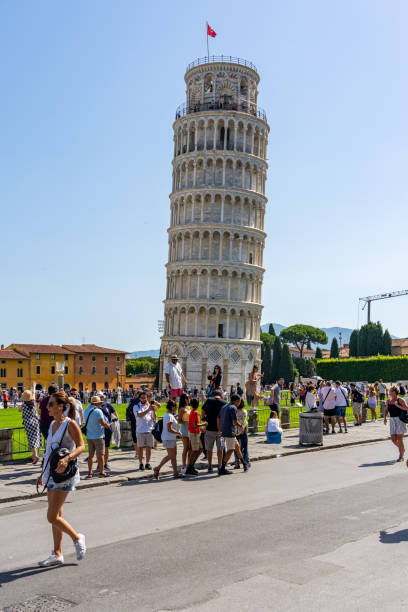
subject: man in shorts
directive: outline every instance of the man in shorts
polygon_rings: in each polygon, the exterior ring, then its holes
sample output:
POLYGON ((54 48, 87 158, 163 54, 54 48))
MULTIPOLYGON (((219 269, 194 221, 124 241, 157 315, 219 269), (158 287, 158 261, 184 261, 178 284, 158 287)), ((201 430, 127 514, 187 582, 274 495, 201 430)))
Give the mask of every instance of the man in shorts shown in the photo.
POLYGON ((346 412, 348 400, 348 392, 346 388, 342 385, 340 381, 336 381, 335 385, 335 389, 336 397, 335 403, 337 422, 339 426, 340 433, 342 433, 342 422, 344 426, 344 433, 348 433, 347 432, 346 412))
POLYGON ((139 469, 142 471, 146 469, 150 470, 152 468, 150 464, 151 453, 154 443, 154 439, 152 433, 153 428, 156 420, 155 415, 156 408, 154 404, 150 404, 147 399, 147 395, 144 391, 140 393, 139 399, 139 403, 135 405, 133 409, 136 420, 136 432, 139 463, 139 469), (146 463, 144 467, 143 463, 143 450, 146 449, 146 463))
POLYGON ((202 449, 202 444, 200 439, 201 429, 207 423, 200 423, 200 415, 198 411, 199 402, 197 398, 193 398, 191 401, 191 410, 189 415, 188 428, 188 435, 191 447, 191 451, 189 463, 186 469, 186 474, 194 475, 198 475, 198 472, 195 468, 195 463, 199 456, 202 449))
POLYGON ((232 394, 230 404, 224 405, 221 409, 217 420, 218 424, 218 428, 224 440, 225 450, 225 454, 221 466, 218 471, 219 476, 233 473, 225 468, 234 450, 236 451, 238 458, 243 463, 244 471, 247 471, 248 467, 247 463, 243 458, 240 446, 235 436, 236 428, 238 424, 237 415, 237 409, 241 402, 241 397, 237 394, 232 394))
POLYGON ((351 393, 351 397, 353 412, 354 417, 356 426, 360 426, 362 423, 362 416, 363 396, 361 392, 359 391, 354 383, 350 383, 351 393))
POLYGON ((182 371, 177 355, 173 354, 165 369, 165 377, 171 394, 171 398, 177 400, 175 399, 184 393, 184 387, 187 387, 188 383, 182 371))
POLYGON ((88 474, 87 479, 93 478, 93 460, 95 453, 99 469, 99 477, 105 477, 110 475, 104 471, 104 458, 105 448, 104 429, 110 429, 110 424, 105 421, 101 406, 104 400, 99 396, 96 395, 91 398, 91 404, 85 410, 83 416, 86 426, 86 435, 88 446, 88 474))
POLYGON ((224 443, 218 428, 217 420, 221 409, 226 403, 222 398, 222 393, 220 390, 216 389, 211 397, 206 400, 202 407, 202 419, 207 422, 206 431, 204 436, 206 453, 208 462, 208 474, 213 472, 212 462, 214 442, 217 446, 218 466, 219 470, 222 466, 224 446, 224 443))

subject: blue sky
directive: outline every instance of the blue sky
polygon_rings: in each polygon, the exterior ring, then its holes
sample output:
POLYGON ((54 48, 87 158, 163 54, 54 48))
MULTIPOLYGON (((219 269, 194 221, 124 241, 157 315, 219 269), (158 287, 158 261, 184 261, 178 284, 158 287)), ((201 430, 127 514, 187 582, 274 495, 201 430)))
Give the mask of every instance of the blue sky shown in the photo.
MULTIPOLYGON (((127 350, 158 348, 157 319, 162 319, 171 181, 172 123, 176 107, 184 100, 184 69, 190 61, 206 54, 204 23, 207 19, 219 35, 211 43, 210 53, 234 55, 254 61, 261 76, 259 103, 266 110, 270 127, 267 193, 269 200, 265 226, 268 235, 264 257, 266 270, 263 294, 264 322, 303 323, 325 326, 357 326, 359 296, 408 288, 406 269, 408 219, 407 38, 408 4, 402 0, 262 1, 249 5, 245 1, 193 3, 181 0, 174 4, 163 0, 149 3, 126 0, 21 1, 5 0, 0 4, 1 97, 0 102, 0 224, 2 261, 1 342, 79 343, 85 341, 127 350)), ((396 335, 408 336, 408 296, 373 304, 372 316, 396 335)))

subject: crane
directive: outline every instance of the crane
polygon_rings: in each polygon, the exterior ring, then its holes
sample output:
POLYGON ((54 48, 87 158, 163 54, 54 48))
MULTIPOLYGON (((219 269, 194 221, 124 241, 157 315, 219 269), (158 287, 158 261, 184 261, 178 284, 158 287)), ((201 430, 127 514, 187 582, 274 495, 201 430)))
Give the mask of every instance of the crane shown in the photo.
POLYGON ((362 308, 363 311, 367 304, 367 323, 370 323, 371 306, 371 302, 373 301, 391 298, 406 295, 408 295, 408 289, 404 290, 386 293, 365 297, 359 298, 359 302, 364 302, 362 308))

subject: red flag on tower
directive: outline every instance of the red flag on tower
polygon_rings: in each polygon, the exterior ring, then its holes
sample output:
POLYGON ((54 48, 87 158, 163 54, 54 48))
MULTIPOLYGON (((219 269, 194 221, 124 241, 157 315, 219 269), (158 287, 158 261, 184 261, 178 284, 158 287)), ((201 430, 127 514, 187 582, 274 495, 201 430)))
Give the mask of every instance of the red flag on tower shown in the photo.
POLYGON ((215 29, 214 31, 208 23, 207 24, 207 35, 212 37, 215 38, 217 34, 216 35, 215 29))

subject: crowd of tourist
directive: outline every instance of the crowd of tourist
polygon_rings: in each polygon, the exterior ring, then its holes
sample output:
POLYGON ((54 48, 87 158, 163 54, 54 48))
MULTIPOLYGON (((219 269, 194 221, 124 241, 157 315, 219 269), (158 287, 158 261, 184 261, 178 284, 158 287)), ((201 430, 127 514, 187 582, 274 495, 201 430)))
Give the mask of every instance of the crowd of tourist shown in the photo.
MULTIPOLYGON (((153 480, 159 480, 161 469, 169 462, 175 479, 198 475, 196 464, 201 454, 209 474, 228 475, 234 473, 228 466, 246 471, 251 466, 248 445, 248 413, 244 400, 245 392, 248 406, 252 411, 261 399, 269 407, 270 413, 265 432, 267 442, 280 442, 282 435, 280 416, 281 392, 285 385, 282 378, 266 389, 262 384, 262 374, 255 365, 247 378, 244 391, 239 382, 227 391, 222 389, 222 371, 218 365, 208 375, 209 382, 206 389, 188 389, 188 382, 182 371, 177 355, 173 355, 165 369, 166 389, 162 392, 145 389, 129 392, 126 418, 129 423, 139 470, 149 472, 153 480), (152 450, 160 442, 167 453, 153 470, 151 463, 152 450), (166 412, 162 418, 158 415, 162 399, 166 400, 166 412), (176 454, 181 450, 181 466, 176 454), (214 445, 217 458, 214 465, 214 445), (183 442, 177 446, 178 438, 183 442)), ((52 526, 54 546, 51 556, 39 563, 43 566, 63 564, 62 535, 66 532, 73 540, 78 560, 86 553, 85 536, 74 530, 62 517, 63 504, 69 492, 73 491, 79 479, 78 457, 85 449, 82 433, 86 438, 88 453, 86 460, 88 471, 86 478, 105 478, 110 475, 109 452, 110 443, 120 444, 119 416, 113 404, 118 400, 119 392, 97 391, 89 393, 87 398, 75 388, 60 392, 54 383, 46 391, 38 390, 35 395, 27 389, 20 396, 23 422, 34 465, 40 461, 39 451, 43 437, 46 445, 41 473, 36 486, 46 488, 48 493, 48 520, 52 526), (94 475, 94 461, 95 457, 98 471, 94 475)), ((376 421, 378 401, 383 402, 384 423, 390 422, 391 441, 399 450, 398 461, 403 461, 405 452, 403 438, 408 420, 408 406, 404 399, 406 389, 402 384, 389 387, 381 381, 372 385, 365 383, 344 383, 319 380, 296 386, 293 382, 288 388, 291 405, 296 402, 307 411, 319 411, 323 412, 324 434, 348 433, 346 409, 351 405, 356 426, 362 426, 364 406, 370 410, 372 421, 376 421)))

